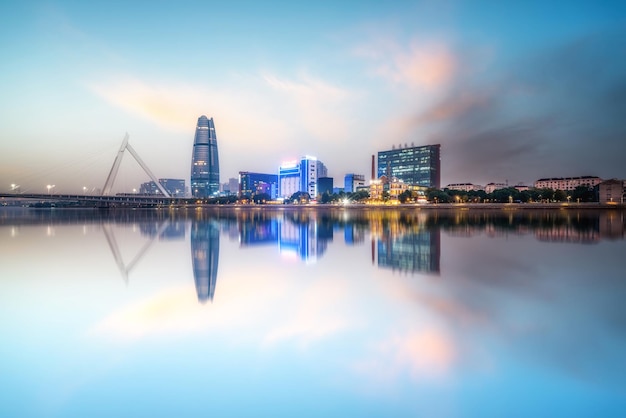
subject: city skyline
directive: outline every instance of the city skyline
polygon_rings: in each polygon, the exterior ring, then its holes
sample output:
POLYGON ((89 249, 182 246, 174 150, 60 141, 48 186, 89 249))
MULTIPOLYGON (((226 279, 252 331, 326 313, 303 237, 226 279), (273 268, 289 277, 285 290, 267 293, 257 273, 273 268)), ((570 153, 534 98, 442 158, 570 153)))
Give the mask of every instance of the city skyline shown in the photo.
MULTIPOLYGON (((329 178, 342 179, 346 173, 370 174, 370 156, 394 146, 441 144, 441 184, 502 182, 530 184, 540 178, 593 175, 603 178, 625 178, 626 126, 621 120, 626 111, 626 65, 620 57, 626 42, 626 5, 621 2, 516 2, 500 5, 482 1, 396 2, 392 5, 373 2, 294 4, 279 2, 226 4, 184 1, 175 5, 138 2, 113 8, 107 3, 78 4, 66 1, 25 3, 10 0, 0 6, 2 14, 10 17, 1 28, 0 109, 0 191, 18 183, 23 191, 46 192, 46 185, 53 185, 56 194, 101 188, 123 135, 129 131, 130 142, 158 178, 189 178, 192 126, 199 114, 215 118, 219 128, 221 181, 243 172, 276 173, 280 162, 313 154, 327 165, 329 178)), ((145 175, 126 158, 113 192, 128 191, 147 180, 145 175)))

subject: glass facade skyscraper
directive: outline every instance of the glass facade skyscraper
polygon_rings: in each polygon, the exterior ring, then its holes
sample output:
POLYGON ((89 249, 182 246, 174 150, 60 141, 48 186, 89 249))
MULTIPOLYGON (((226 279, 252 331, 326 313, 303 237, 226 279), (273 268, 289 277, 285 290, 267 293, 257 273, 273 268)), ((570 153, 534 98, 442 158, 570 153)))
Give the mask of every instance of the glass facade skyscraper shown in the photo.
POLYGON ((440 188, 441 165, 440 160, 440 144, 432 145, 407 147, 378 152, 378 179, 383 175, 390 177, 395 177, 409 185, 418 186, 440 188))
POLYGON ((191 167, 191 192, 193 197, 202 198, 211 197, 218 194, 220 185, 219 178, 219 165, 217 141, 213 119, 202 115, 198 120, 196 128, 193 149, 191 167))

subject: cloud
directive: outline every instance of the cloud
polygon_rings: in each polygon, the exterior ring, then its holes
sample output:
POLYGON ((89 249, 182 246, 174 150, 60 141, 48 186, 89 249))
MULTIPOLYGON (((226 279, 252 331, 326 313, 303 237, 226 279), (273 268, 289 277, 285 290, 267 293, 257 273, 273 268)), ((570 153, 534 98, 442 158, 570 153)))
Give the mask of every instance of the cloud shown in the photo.
POLYGON ((428 91, 443 87, 452 80, 457 70, 458 60, 451 50, 444 42, 436 41, 422 41, 414 40, 407 46, 402 45, 395 41, 387 39, 360 46, 355 49, 355 54, 371 62, 373 66, 373 73, 395 84, 413 89, 422 89, 428 91))
POLYGON ((626 126, 622 121, 626 106, 626 65, 615 54, 626 47, 622 30, 620 35, 608 32, 585 36, 557 45, 530 52, 509 62, 493 62, 491 70, 457 73, 437 98, 414 103, 406 115, 389 121, 390 130, 404 137, 422 137, 425 143, 442 143, 442 183, 466 181, 481 183, 507 180, 531 182, 540 177, 594 175, 607 178, 626 177, 625 165, 616 156, 626 154, 626 126))
POLYGON ((289 317, 285 323, 269 331, 265 337, 264 344, 270 346, 282 342, 292 340, 298 341, 305 346, 314 341, 318 341, 346 330, 352 325, 353 320, 337 311, 339 307, 345 306, 349 296, 349 290, 344 282, 334 280, 315 283, 307 290, 302 299, 298 304, 297 311, 289 317))
POLYGON ((392 335, 370 347, 364 358, 353 362, 353 370, 357 373, 368 377, 367 381, 385 385, 391 382, 397 382, 401 376, 408 375, 413 381, 428 380, 435 378, 442 378, 451 372, 456 360, 456 349, 453 341, 449 335, 441 329, 432 326, 408 329, 405 333, 392 335))
POLYGON ((279 106, 285 117, 285 123, 294 125, 294 132, 302 128, 311 139, 322 141, 331 141, 344 140, 350 136, 351 128, 350 123, 352 119, 349 115, 352 110, 351 104, 358 95, 351 91, 328 82, 308 75, 303 75, 295 79, 282 78, 271 74, 265 74, 263 78, 268 86, 277 94, 275 103, 284 102, 279 106))
POLYGON ((203 98, 207 92, 202 88, 184 84, 151 83, 137 78, 124 76, 107 81, 87 83, 88 89, 111 104, 128 112, 149 120, 163 127, 174 129, 182 129, 189 130, 189 116, 197 113, 196 108, 202 107, 203 98))

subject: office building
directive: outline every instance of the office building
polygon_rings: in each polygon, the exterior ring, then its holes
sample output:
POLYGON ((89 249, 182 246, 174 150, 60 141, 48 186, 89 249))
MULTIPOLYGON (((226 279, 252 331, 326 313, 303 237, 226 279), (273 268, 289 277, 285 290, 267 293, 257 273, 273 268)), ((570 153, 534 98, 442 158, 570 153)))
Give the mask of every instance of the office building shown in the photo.
POLYGON ((319 177, 318 180, 318 195, 322 195, 326 193, 331 194, 333 194, 333 183, 334 179, 331 177, 319 177))
POLYGON ((191 192, 193 197, 199 198, 203 198, 215 196, 219 193, 220 184, 219 179, 219 163, 217 141, 213 119, 209 119, 203 115, 198 118, 195 134, 191 165, 191 192))
POLYGON ((304 156, 300 162, 300 187, 298 191, 307 192, 312 199, 314 199, 320 194, 318 190, 318 179, 321 177, 327 177, 327 169, 324 164, 315 157, 309 156, 304 156))
POLYGON ((274 174, 254 173, 255 172, 239 171, 239 196, 242 198, 251 198, 256 195, 263 194, 269 195, 271 199, 276 199, 278 196, 278 175, 274 174))
POLYGON ((287 199, 289 198, 295 193, 299 191, 300 181, 300 167, 297 161, 290 161, 288 162, 283 162, 279 168, 278 180, 279 184, 279 197, 287 199))
POLYGON ((435 145, 417 146, 393 148, 391 150, 378 152, 378 178, 385 175, 389 178, 395 177, 410 186, 420 186, 425 187, 440 188, 441 167, 440 158, 440 144, 435 145))
POLYGON ((365 186, 365 176, 361 174, 350 173, 345 175, 344 180, 344 191, 347 193, 352 193, 356 192, 359 187, 365 186))

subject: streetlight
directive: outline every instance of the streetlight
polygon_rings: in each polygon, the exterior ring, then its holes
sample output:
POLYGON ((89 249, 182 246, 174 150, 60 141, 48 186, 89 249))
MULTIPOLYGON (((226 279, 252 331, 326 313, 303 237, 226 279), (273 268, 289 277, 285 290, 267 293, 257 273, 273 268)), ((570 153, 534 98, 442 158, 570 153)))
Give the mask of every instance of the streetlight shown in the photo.
POLYGON ((46 186, 48 190, 48 194, 51 194, 51 189, 52 189, 56 186, 54 185, 48 185, 46 186))
POLYGON ((11 186, 11 191, 14 192, 20 188, 20 186, 16 184, 12 183, 11 186))
POLYGON ((86 186, 83 186, 82 190, 83 188, 83 194, 86 194, 87 188, 86 186))

